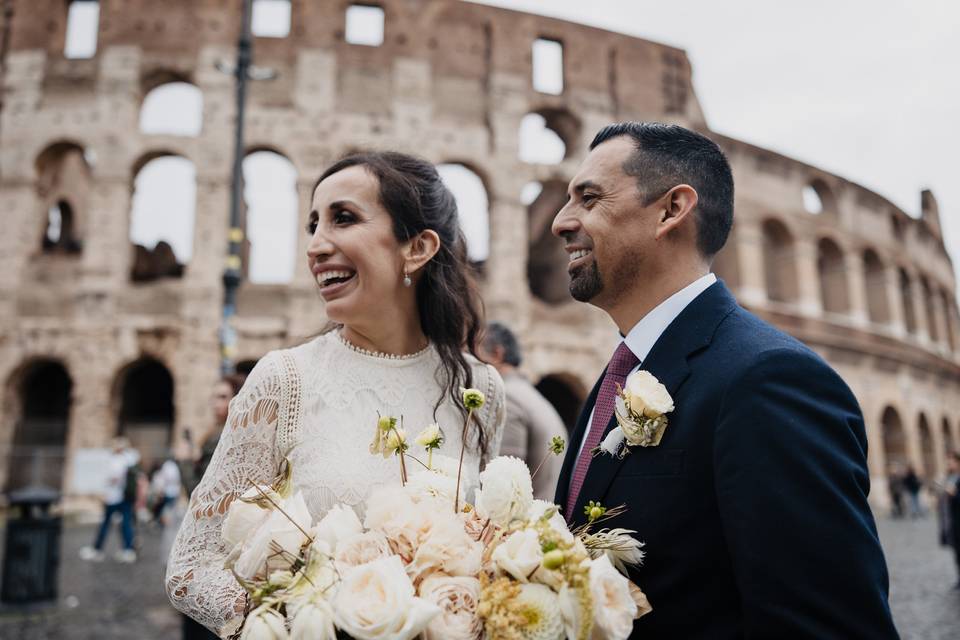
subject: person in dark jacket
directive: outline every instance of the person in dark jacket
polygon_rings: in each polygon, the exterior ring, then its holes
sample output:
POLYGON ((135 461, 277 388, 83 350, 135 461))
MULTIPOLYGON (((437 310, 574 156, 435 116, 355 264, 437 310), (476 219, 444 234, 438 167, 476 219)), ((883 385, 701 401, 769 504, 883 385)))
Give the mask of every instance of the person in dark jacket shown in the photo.
POLYGON ((920 502, 919 496, 922 483, 911 464, 907 468, 902 481, 904 489, 909 497, 910 518, 918 518, 923 516, 923 511, 920 502))
POLYGON ((948 537, 953 548, 957 569, 958 581, 954 588, 960 589, 960 452, 954 451, 948 456, 948 473, 945 485, 945 493, 947 497, 948 537))

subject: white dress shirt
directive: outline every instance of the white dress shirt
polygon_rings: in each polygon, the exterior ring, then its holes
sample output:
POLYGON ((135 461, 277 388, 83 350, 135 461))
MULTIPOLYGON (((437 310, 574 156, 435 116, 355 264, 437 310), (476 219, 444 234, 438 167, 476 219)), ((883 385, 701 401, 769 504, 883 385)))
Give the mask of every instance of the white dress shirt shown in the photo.
MULTIPOLYGON (((631 371, 631 374, 642 367, 642 363, 646 359, 654 345, 667 328, 686 307, 704 291, 718 280, 713 273, 708 273, 685 287, 665 300, 646 315, 631 329, 623 340, 631 351, 641 363, 631 371)), ((592 427, 593 409, 579 446, 578 459, 592 427)), ((606 424, 600 427, 605 428, 606 424)))

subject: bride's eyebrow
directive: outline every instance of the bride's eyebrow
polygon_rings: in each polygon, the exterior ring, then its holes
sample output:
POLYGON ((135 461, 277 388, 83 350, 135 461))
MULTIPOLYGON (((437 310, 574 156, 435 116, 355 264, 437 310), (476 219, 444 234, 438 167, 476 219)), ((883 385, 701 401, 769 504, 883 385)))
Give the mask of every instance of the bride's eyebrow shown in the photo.
POLYGON ((328 206, 328 210, 333 211, 348 208, 362 212, 364 209, 359 204, 352 200, 348 199, 342 199, 331 202, 328 206))

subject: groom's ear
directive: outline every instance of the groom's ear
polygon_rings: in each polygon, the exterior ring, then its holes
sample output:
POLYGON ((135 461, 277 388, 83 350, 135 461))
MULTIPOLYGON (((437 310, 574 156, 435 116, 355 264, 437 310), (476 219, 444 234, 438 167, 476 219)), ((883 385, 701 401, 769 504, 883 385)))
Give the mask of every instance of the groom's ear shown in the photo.
POLYGON ((655 235, 656 239, 660 240, 683 225, 688 219, 692 219, 698 200, 698 194, 692 186, 685 184, 680 184, 669 190, 660 200, 662 205, 655 235))
POLYGON ((404 260, 404 266, 407 272, 412 275, 418 271, 431 259, 436 255, 440 248, 440 238, 434 230, 428 229, 421 232, 406 242, 402 247, 402 252, 404 260))

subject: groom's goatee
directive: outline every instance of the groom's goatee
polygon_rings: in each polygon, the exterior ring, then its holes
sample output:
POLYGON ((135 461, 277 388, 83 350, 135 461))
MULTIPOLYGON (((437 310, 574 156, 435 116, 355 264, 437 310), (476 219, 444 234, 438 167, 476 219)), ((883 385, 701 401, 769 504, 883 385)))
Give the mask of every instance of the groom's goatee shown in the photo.
POLYGON ((599 271, 595 263, 583 266, 571 272, 569 290, 572 297, 576 300, 582 302, 588 302, 596 296, 602 290, 603 286, 599 271))

